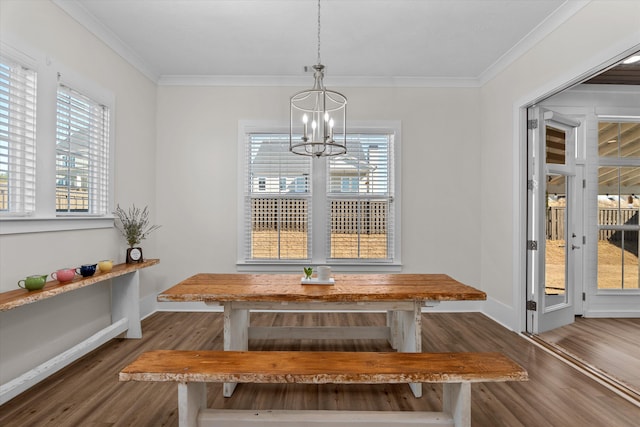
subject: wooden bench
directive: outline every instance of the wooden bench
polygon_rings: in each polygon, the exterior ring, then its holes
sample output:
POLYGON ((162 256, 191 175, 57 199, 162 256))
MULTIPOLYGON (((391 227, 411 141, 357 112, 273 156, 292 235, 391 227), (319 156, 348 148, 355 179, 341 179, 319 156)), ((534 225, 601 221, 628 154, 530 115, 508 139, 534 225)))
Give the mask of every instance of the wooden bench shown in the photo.
POLYGON ((355 422, 388 426, 402 426, 417 425, 471 427, 471 382, 486 382, 524 381, 528 379, 527 371, 510 359, 499 353, 409 353, 270 351, 195 351, 159 350, 145 353, 119 373, 119 381, 147 381, 178 382, 179 427, 210 426, 244 426, 250 424, 281 426, 324 425, 347 424, 355 422), (384 411, 258 410, 207 409, 206 382, 332 384, 443 383, 443 412, 384 411))

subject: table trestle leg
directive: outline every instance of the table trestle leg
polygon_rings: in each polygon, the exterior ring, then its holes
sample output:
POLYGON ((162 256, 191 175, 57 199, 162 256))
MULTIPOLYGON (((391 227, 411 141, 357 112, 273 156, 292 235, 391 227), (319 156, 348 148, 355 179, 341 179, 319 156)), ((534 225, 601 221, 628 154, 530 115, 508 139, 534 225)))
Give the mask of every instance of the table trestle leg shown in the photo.
MULTIPOLYGON (((248 351, 248 341, 250 318, 250 311, 246 309, 233 309, 230 303, 224 303, 224 350, 248 351)), ((224 397, 230 397, 235 389, 237 383, 224 383, 223 388, 223 393, 224 397)))

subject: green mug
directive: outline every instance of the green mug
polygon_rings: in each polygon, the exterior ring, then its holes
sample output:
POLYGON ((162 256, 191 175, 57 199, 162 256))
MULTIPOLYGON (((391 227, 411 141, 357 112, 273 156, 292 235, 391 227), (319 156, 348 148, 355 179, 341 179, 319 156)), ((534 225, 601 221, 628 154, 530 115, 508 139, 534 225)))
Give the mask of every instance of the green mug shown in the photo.
POLYGON ((18 281, 18 286, 29 291, 38 290, 42 289, 45 285, 46 281, 48 275, 31 275, 22 280, 18 281))

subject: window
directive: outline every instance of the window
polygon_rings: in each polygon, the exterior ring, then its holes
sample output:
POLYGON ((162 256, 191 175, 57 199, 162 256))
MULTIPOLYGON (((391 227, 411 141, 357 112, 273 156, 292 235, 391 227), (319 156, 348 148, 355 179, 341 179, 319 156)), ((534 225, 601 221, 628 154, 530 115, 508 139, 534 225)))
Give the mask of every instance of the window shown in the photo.
POLYGON ((244 150, 242 154, 243 186, 243 220, 240 232, 239 264, 271 264, 278 265, 310 263, 354 264, 373 263, 384 265, 398 263, 397 244, 394 171, 395 129, 376 130, 372 132, 352 133, 347 136, 347 155, 323 158, 313 158, 289 153, 289 133, 245 131, 244 150))
POLYGON ((110 118, 115 104, 115 97, 111 92, 58 63, 52 58, 35 50, 20 51, 0 42, 0 235, 113 227, 112 205, 113 163, 111 152, 113 145, 113 124, 110 118))
POLYGON ((35 138, 36 102, 36 72, 4 57, 0 57, 0 212, 11 214, 29 214, 35 211, 35 174, 36 166, 35 162, 36 142, 35 138))
POLYGON ((598 175, 598 270, 598 289, 637 290, 640 283, 638 256, 640 226, 638 220, 640 209, 639 195, 640 171, 640 140, 637 136, 640 132, 640 123, 635 122, 601 121, 599 125, 598 138, 599 162, 598 175))
POLYGON ((310 214, 311 194, 305 178, 311 173, 311 159, 291 154, 288 150, 289 140, 288 135, 255 133, 248 136, 246 164, 245 224, 247 228, 245 247, 247 260, 301 260, 309 258, 311 251, 310 214))
POLYGON ((388 261, 393 260, 393 228, 394 218, 392 204, 394 197, 392 171, 393 136, 388 134, 347 134, 347 155, 328 158, 329 167, 328 198, 329 205, 328 220, 330 225, 328 234, 329 248, 328 258, 338 261, 346 259, 388 261))
POLYGON ((57 95, 56 148, 56 213, 84 213, 101 215, 108 213, 109 134, 109 108, 64 85, 59 85, 57 95))

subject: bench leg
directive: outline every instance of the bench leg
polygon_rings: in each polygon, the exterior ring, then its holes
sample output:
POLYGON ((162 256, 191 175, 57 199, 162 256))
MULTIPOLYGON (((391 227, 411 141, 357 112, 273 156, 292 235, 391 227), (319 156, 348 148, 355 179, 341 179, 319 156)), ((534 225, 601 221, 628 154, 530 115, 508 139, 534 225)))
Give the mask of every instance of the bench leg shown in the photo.
POLYGON ((178 383, 178 397, 179 427, 197 427, 198 422, 197 419, 200 411, 206 409, 207 401, 206 383, 191 382, 187 383, 178 383))
MULTIPOLYGON (((224 303, 224 350, 248 351, 248 332, 250 321, 250 312, 246 309, 232 309, 232 303, 224 303)), ((224 383, 223 388, 223 397, 230 397, 235 389, 237 383, 224 383)))
POLYGON ((471 384, 467 382, 465 383, 447 383, 443 384, 443 412, 450 414, 454 420, 454 425, 457 427, 471 427, 471 384))

